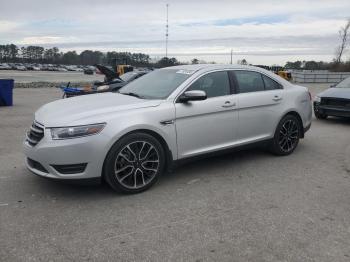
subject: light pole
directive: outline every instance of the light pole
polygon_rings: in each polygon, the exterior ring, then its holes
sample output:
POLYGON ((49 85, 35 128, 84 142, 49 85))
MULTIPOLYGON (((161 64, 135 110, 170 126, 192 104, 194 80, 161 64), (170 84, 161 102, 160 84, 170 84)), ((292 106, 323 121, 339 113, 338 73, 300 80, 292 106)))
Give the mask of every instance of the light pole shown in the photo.
POLYGON ((230 64, 234 63, 233 62, 233 49, 231 49, 231 54, 230 55, 231 57, 230 64))
POLYGON ((165 56, 167 59, 168 55, 168 38, 169 34, 168 32, 169 28, 168 21, 168 12, 169 4, 166 4, 166 10, 167 8, 166 15, 166 36, 165 34, 166 38, 166 49, 165 56))

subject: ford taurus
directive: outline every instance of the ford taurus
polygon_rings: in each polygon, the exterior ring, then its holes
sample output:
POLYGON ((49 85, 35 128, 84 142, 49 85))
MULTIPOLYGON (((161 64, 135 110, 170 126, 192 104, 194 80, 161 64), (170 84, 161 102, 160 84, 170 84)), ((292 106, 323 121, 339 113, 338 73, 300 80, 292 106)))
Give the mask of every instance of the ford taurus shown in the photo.
POLYGON ((292 153, 311 125, 312 111, 310 95, 306 88, 294 85, 274 74, 258 67, 227 65, 189 65, 172 67, 156 70, 134 81, 120 89, 118 93, 106 93, 51 102, 41 107, 35 114, 34 121, 24 140, 24 150, 28 169, 38 175, 49 178, 66 180, 102 178, 114 189, 126 193, 137 193, 150 188, 167 169, 178 161, 210 153, 217 152, 264 141, 275 155, 287 155, 292 153))

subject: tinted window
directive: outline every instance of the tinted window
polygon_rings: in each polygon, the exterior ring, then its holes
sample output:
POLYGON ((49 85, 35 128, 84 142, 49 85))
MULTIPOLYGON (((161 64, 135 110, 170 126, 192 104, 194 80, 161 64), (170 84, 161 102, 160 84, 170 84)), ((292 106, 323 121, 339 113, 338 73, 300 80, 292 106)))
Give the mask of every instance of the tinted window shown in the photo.
POLYGON ((260 73, 249 71, 235 71, 235 75, 238 82, 239 87, 239 91, 240 93, 244 93, 260 91, 264 91, 264 83, 263 81, 260 73))
POLYGON ((275 81, 268 77, 264 75, 262 75, 264 83, 265 83, 265 90, 268 90, 281 89, 281 85, 275 81))
POLYGON ((133 72, 130 72, 126 73, 120 76, 120 77, 123 81, 127 81, 126 82, 131 80, 131 79, 135 77, 136 74, 137 76, 137 73, 133 72))
POLYGON ((203 76, 194 82, 186 91, 195 90, 201 90, 206 92, 208 98, 213 97, 229 95, 230 93, 230 86, 229 81, 228 74, 225 70, 220 72, 214 72, 203 76))
POLYGON ((147 73, 142 73, 138 74, 135 78, 136 79, 146 74, 147 73))

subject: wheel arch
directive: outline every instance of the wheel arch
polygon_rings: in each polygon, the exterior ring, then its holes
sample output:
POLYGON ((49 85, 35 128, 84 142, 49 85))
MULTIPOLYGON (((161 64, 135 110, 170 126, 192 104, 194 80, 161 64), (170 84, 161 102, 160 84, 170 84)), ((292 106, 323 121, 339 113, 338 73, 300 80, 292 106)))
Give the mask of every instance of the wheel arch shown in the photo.
POLYGON ((152 130, 148 129, 140 128, 141 129, 136 129, 128 132, 124 134, 113 143, 109 148, 104 158, 102 169, 102 173, 101 177, 103 178, 105 174, 105 166, 107 157, 110 151, 115 144, 121 139, 131 134, 136 133, 144 133, 150 135, 159 141, 165 153, 165 157, 166 161, 165 166, 165 170, 169 170, 171 168, 173 161, 173 154, 169 147, 169 146, 164 137, 158 133, 152 130))
POLYGON ((301 135, 300 138, 304 138, 304 130, 303 123, 302 119, 300 115, 297 111, 291 110, 293 111, 290 111, 284 114, 280 120, 282 120, 285 116, 290 115, 291 115, 297 118, 300 124, 300 131, 301 135))
POLYGON ((166 155, 166 167, 168 167, 168 165, 172 163, 173 159, 173 156, 172 151, 171 151, 169 146, 164 137, 155 131, 148 129, 136 129, 138 130, 134 130, 127 133, 126 135, 128 135, 132 133, 136 133, 140 132, 148 134, 152 136, 158 140, 161 144, 163 148, 166 155))

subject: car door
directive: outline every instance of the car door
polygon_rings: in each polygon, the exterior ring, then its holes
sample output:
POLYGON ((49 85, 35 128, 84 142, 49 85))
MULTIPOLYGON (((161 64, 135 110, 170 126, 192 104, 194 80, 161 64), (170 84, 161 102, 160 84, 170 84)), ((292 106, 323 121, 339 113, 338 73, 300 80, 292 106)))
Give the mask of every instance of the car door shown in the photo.
POLYGON ((237 84, 238 116, 239 126, 237 132, 237 138, 239 143, 244 143, 262 140, 273 136, 276 126, 281 114, 283 99, 283 88, 281 84, 267 76, 258 72, 243 70, 230 71, 234 74, 235 83, 237 84))
POLYGON ((228 73, 227 71, 217 71, 203 75, 190 85, 185 91, 196 90, 201 90, 206 92, 207 96, 207 100, 186 102, 187 103, 176 102, 175 106, 176 112, 176 125, 178 152, 179 159, 225 148, 230 146, 235 142, 238 115, 236 111, 237 99, 232 90, 228 73))

